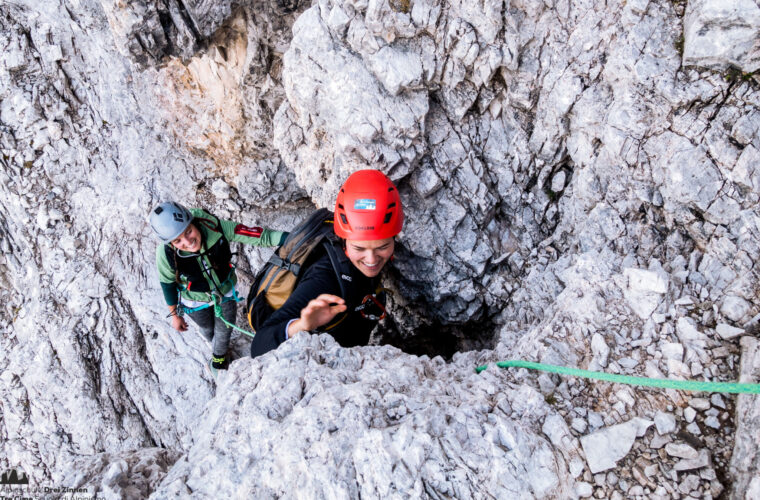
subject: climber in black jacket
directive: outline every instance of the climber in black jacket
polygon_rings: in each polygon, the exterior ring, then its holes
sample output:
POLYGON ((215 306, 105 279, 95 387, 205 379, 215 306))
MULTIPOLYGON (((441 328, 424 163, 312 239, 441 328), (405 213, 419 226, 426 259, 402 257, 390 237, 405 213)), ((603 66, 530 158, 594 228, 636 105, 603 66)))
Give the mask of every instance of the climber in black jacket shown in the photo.
POLYGON ((288 299, 257 330, 251 346, 251 356, 255 357, 274 349, 300 331, 328 332, 344 347, 367 345, 372 329, 385 314, 384 294, 379 289, 379 275, 384 266, 393 256, 396 236, 403 226, 403 212, 400 197, 395 186, 387 176, 377 170, 361 170, 352 174, 341 188, 337 197, 334 214, 334 232, 343 241, 346 258, 351 262, 347 264, 348 276, 337 276, 326 249, 315 250, 301 271, 297 285, 288 299), (340 297, 340 278, 350 283, 351 297, 340 297))

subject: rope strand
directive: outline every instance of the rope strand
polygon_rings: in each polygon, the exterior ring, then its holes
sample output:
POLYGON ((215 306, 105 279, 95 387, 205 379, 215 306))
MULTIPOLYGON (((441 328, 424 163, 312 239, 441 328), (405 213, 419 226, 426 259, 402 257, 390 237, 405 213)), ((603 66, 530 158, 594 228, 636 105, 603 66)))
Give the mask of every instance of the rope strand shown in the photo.
MULTIPOLYGON (((756 394, 760 394, 760 384, 727 382, 717 382, 659 379, 613 374, 532 362, 521 360, 510 360, 495 363, 497 367, 502 368, 516 367, 542 371, 559 374, 637 386, 653 387, 689 391, 756 394)), ((476 368, 476 373, 480 373, 488 368, 488 364, 476 368)))

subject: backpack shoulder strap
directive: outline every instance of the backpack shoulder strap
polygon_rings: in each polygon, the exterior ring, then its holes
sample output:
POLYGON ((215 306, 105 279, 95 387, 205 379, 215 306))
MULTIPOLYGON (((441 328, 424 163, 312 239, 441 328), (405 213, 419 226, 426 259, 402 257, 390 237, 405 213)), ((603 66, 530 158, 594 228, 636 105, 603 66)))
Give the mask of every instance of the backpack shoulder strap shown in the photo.
POLYGON ((356 291, 357 288, 353 281, 351 274, 352 264, 344 252, 342 243, 338 237, 332 234, 322 242, 323 243, 331 262, 337 280, 341 291, 341 297, 345 300, 346 306, 346 311, 335 317, 331 323, 320 328, 323 331, 330 331, 342 323, 350 314, 356 310, 359 305, 360 300, 356 291))
POLYGON ((197 221, 207 229, 220 233, 224 238, 224 234, 221 227, 221 221, 218 217, 208 212, 204 212, 211 217, 210 218, 202 217, 195 217, 193 221, 197 221))
POLYGON ((341 240, 333 233, 326 235, 323 244, 328 255, 341 291, 341 296, 346 302, 347 308, 347 312, 352 310, 356 305, 356 287, 353 282, 351 271, 352 264, 344 252, 341 240))
POLYGON ((323 244, 326 236, 333 235, 332 214, 329 210, 323 208, 313 212, 308 218, 297 225, 289 234, 286 240, 279 246, 259 273, 249 294, 248 305, 250 311, 257 297, 263 296, 274 310, 278 309, 287 299, 296 285, 314 249, 323 244))

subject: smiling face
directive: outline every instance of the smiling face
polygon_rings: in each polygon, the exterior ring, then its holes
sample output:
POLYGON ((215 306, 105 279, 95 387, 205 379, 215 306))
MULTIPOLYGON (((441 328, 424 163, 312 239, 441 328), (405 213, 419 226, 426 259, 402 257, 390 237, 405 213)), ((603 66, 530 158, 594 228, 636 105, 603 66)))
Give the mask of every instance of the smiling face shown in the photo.
POLYGON ((394 253, 395 243, 394 238, 388 238, 380 240, 363 241, 353 240, 346 240, 346 254, 354 266, 358 269, 366 276, 371 278, 377 276, 384 266, 394 253))
POLYGON ((201 236, 200 232, 192 222, 179 237, 172 240, 171 244, 176 248, 183 251, 195 253, 199 252, 201 248, 201 236))

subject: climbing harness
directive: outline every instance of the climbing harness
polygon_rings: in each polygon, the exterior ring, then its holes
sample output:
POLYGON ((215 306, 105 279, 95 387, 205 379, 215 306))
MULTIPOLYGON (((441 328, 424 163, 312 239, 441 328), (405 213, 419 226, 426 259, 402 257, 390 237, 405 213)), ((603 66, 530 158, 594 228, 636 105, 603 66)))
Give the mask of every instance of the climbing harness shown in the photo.
MULTIPOLYGON (((240 302, 244 300, 242 297, 238 296, 237 291, 234 285, 232 287, 232 296, 221 296, 219 289, 223 287, 231 278, 235 272, 235 266, 231 265, 232 268, 227 279, 217 287, 215 283, 214 285, 218 292, 211 292, 212 301, 208 303, 195 307, 189 308, 183 305, 180 300, 177 310, 180 316, 186 313, 193 313, 213 306, 215 316, 219 318, 228 326, 252 338, 255 334, 239 327, 227 321, 223 316, 222 304, 229 301, 240 302)), ((205 274, 206 269, 203 269, 205 274)))
POLYGON ((179 315, 196 312, 213 306, 215 316, 219 318, 228 326, 252 338, 256 334, 240 328, 226 320, 223 316, 222 304, 231 301, 239 302, 243 301, 243 298, 239 297, 235 288, 233 288, 233 296, 221 297, 216 293, 212 294, 213 299, 212 302, 193 308, 188 308, 180 303, 177 308, 179 315))
POLYGON ((256 334, 238 327, 232 323, 228 322, 223 316, 222 304, 231 301, 240 302, 244 300, 237 295, 237 291, 233 287, 233 295, 228 297, 220 297, 216 294, 212 295, 214 301, 194 308, 188 308, 181 304, 178 306, 179 314, 191 313, 211 307, 213 307, 215 316, 219 318, 228 326, 252 338, 256 334))
MULTIPOLYGON (((229 322, 223 317, 222 306, 221 307, 222 302, 219 301, 216 295, 214 295, 214 309, 215 315, 221 319, 226 325, 252 338, 256 335, 255 334, 244 329, 240 328, 233 324, 229 322)), ((239 302, 243 300, 242 298, 238 297, 236 291, 233 292, 233 297, 236 302, 239 302)))
MULTIPOLYGON (((760 384, 745 383, 693 381, 649 378, 607 373, 519 360, 509 360, 495 363, 497 367, 502 368, 515 367, 586 378, 630 385, 671 389, 689 391, 754 394, 760 394, 760 384)), ((488 368, 488 364, 476 368, 476 373, 480 373, 488 368)))

